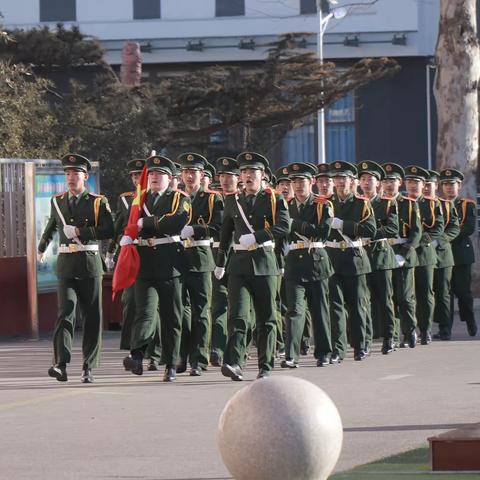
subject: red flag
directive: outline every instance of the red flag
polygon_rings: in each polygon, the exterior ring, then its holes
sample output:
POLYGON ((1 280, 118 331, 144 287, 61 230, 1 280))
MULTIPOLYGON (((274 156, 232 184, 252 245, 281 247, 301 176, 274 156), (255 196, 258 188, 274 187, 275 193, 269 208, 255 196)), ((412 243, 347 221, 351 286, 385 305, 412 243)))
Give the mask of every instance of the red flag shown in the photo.
MULTIPOLYGON (((121 247, 116 267, 114 271, 112 285, 112 301, 114 300, 116 293, 129 287, 133 284, 140 268, 140 260, 136 245, 132 244, 121 247)), ((138 236, 138 230, 137 223, 143 208, 148 184, 148 174, 147 167, 144 166, 139 182, 137 186, 135 196, 131 206, 128 223, 124 231, 124 235, 131 237, 134 241, 138 236)))

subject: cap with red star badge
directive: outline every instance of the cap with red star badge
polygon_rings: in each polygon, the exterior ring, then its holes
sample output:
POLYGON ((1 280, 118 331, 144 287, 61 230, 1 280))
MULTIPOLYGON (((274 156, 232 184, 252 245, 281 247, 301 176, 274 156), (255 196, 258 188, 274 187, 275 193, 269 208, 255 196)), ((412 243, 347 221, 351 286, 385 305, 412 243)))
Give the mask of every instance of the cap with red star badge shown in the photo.
POLYGON ((63 156, 61 160, 62 166, 64 170, 71 169, 78 171, 87 172, 91 169, 91 164, 89 160, 85 157, 81 155, 75 154, 68 154, 63 156))
POLYGON ((418 166, 412 165, 405 167, 404 172, 405 170, 405 179, 419 180, 426 181, 429 177, 429 172, 423 168, 418 166))
POLYGON ((215 164, 217 170, 217 174, 226 173, 235 175, 239 175, 240 172, 237 161, 233 158, 229 157, 221 157, 216 160, 215 164))
POLYGON ((460 171, 453 169, 445 169, 440 172, 440 181, 441 183, 452 182, 462 182, 464 178, 464 176, 460 171))
POLYGON ((344 161, 335 161, 330 164, 330 173, 332 177, 341 176, 345 176, 356 177, 357 173, 357 168, 352 164, 348 162, 344 161))
POLYGON ((277 181, 277 182, 284 181, 289 181, 288 170, 287 165, 276 170, 275 174, 277 181))
POLYGON ((181 166, 182 169, 189 169, 204 170, 208 162, 204 156, 197 153, 189 152, 180 154, 177 158, 177 161, 181 166))
POLYGON ((368 174, 373 176, 380 180, 384 179, 385 175, 384 169, 377 163, 369 160, 365 160, 357 164, 357 168, 359 177, 363 174, 368 174))
POLYGON ((128 162, 127 163, 127 167, 128 171, 130 174, 137 173, 141 173, 146 162, 144 159, 135 159, 128 162))
POLYGON ((243 152, 237 156, 237 161, 239 165, 240 170, 247 169, 247 168, 265 170, 269 165, 267 158, 260 154, 255 152, 243 152))
POLYGON ((291 164, 287 166, 288 174, 290 179, 297 178, 307 178, 312 179, 317 173, 317 167, 311 164, 301 163, 296 162, 291 164))
POLYGON ((165 173, 171 176, 173 176, 176 169, 174 164, 168 157, 157 155, 149 157, 146 161, 146 165, 149 172, 153 171, 157 171, 161 173, 165 173))
POLYGON ((403 180, 405 173, 403 167, 397 164, 393 163, 386 163, 382 165, 382 166, 385 172, 385 179, 398 179, 403 180))

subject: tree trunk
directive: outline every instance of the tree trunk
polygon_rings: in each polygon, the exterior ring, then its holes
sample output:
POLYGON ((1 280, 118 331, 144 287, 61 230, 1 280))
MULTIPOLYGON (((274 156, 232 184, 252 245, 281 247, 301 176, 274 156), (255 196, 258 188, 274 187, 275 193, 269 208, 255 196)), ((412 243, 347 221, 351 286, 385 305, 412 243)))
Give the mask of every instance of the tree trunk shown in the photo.
MULTIPOLYGON (((478 91, 480 76, 480 49, 477 35, 476 0, 441 0, 441 12, 436 55, 437 69, 434 90, 438 113, 437 170, 441 170, 449 167, 458 169, 465 174, 461 195, 477 200, 477 179, 479 144, 479 120, 478 91)), ((478 260, 480 254, 477 235, 475 235, 474 243, 478 260)), ((477 275, 479 262, 477 261, 477 275)))

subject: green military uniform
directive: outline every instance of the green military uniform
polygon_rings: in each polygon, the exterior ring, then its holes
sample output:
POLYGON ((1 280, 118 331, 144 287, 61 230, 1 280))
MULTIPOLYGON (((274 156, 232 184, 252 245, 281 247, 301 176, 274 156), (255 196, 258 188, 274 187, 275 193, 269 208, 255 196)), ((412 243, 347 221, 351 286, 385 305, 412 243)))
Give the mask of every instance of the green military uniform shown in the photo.
MULTIPOLYGON (((82 346, 84 372, 82 379, 86 384, 92 380, 89 370, 98 366, 100 353, 102 324, 102 282, 103 268, 98 241, 113 237, 113 221, 107 199, 103 196, 84 191, 76 197, 69 191, 54 196, 51 201, 51 211, 49 220, 42 235, 38 248, 39 253, 45 252, 55 232, 58 231, 60 247, 57 262, 58 292, 58 316, 53 335, 55 365, 49 371, 49 375, 61 381, 67 380, 66 366, 71 360, 72 345, 75 325, 75 314, 78 301, 84 315, 83 337, 82 346), (78 234, 73 234, 76 226, 78 234)), ((63 169, 88 172, 92 166, 86 158, 79 155, 67 155, 62 158, 63 169)))
MULTIPOLYGON (((110 241, 107 252, 107 256, 116 259, 119 253, 118 244, 128 223, 130 212, 130 208, 135 196, 135 191, 122 193, 118 198, 114 226, 114 238, 110 241)), ((130 287, 123 290, 121 298, 122 304, 122 327, 120 343, 120 349, 129 351, 131 347, 131 330, 135 315, 136 310, 135 303, 135 289, 133 284, 130 287)), ((150 359, 149 370, 157 370, 157 364, 161 362, 160 320, 159 316, 157 316, 157 330, 152 340, 147 349, 146 356, 150 359)), ((141 173, 146 161, 142 159, 135 159, 128 162, 127 166, 129 174, 141 173)))
MULTIPOLYGON (((277 286, 278 267, 274 249, 274 242, 286 235, 289 228, 289 216, 286 201, 269 189, 260 189, 257 194, 247 197, 246 193, 228 195, 225 199, 225 207, 217 262, 218 268, 224 269, 233 237, 233 251, 228 266, 229 313, 232 329, 227 345, 222 373, 236 381, 243 378, 240 366, 243 362, 246 355, 246 343, 249 324, 251 300, 255 309, 258 356, 259 377, 267 376, 273 367, 276 336, 276 312, 275 301, 277 286)), ((236 157, 241 170, 245 168, 264 170, 268 163, 266 158, 254 152, 245 152, 236 157)))
MULTIPOLYGON (((444 231, 436 246, 437 262, 434 272, 434 300, 435 304, 433 321, 439 324, 439 331, 435 338, 439 338, 443 340, 450 340, 451 336, 451 282, 454 260, 451 246, 451 242, 457 237, 460 232, 460 228, 458 216, 453 202, 438 197, 442 208, 444 227, 444 231)), ((437 171, 429 170, 429 175, 428 182, 433 182, 438 183, 440 175, 437 171)))
MULTIPOLYGON (((343 201, 336 192, 331 198, 334 210, 335 218, 343 222, 342 227, 334 228, 333 219, 331 234, 327 242, 328 252, 335 272, 330 281, 332 341, 332 358, 334 362, 342 360, 346 356, 347 342, 346 330, 347 318, 347 305, 350 320, 351 342, 354 349, 354 359, 358 361, 365 359, 365 350, 368 291, 366 276, 371 270, 367 254, 363 246, 362 238, 374 238, 376 233, 376 223, 370 203, 365 199, 350 192, 343 201)), ((354 177, 358 171, 355 166, 343 161, 338 161, 331 164, 331 176, 347 176, 354 177)))
MULTIPOLYGON (((455 295, 458 299, 459 313, 461 321, 466 322, 469 335, 474 337, 477 333, 477 326, 474 315, 473 302, 473 297, 471 289, 471 266, 475 261, 473 245, 470 236, 475 233, 476 217, 476 204, 474 200, 458 197, 454 199, 454 205, 459 218, 460 232, 458 236, 452 241, 451 246, 454 258, 454 265, 452 275, 452 286, 450 315, 451 313, 450 328, 453 323, 453 314, 454 310, 453 305, 455 295)), ((441 172, 440 177, 440 182, 461 182, 464 177, 462 173, 453 169, 446 169, 441 172)))
MULTIPOLYGON (((210 327, 210 307, 212 283, 211 278, 215 265, 211 247, 213 236, 219 232, 222 219, 223 202, 221 197, 218 193, 200 188, 191 197, 191 210, 188 225, 182 232, 188 269, 185 278, 185 290, 188 295, 191 310, 190 323, 183 321, 182 342, 186 345, 183 350, 189 357, 191 368, 190 375, 199 376, 208 365, 209 361, 211 328, 210 327), (190 227, 190 234, 184 233, 190 227)), ((203 170, 208 161, 202 156, 195 153, 184 153, 177 158, 183 169, 203 170)))
MULTIPOLYGON (((417 258, 416 249, 419 244, 422 233, 422 229, 418 206, 415 200, 398 193, 392 200, 396 201, 399 221, 399 234, 389 242, 392 246, 397 259, 401 263, 392 271, 393 287, 393 298, 400 320, 400 329, 403 334, 402 346, 408 345, 413 349, 416 345, 417 340, 416 331, 417 322, 415 313, 416 303, 414 277, 414 269, 417 265, 417 258)), ((404 171, 402 167, 393 163, 387 163, 383 165, 386 179, 404 179, 404 171)), ((395 337, 399 335, 397 327, 395 337)))
MULTIPOLYGON (((438 242, 442 237, 444 226, 442 211, 440 203, 438 200, 421 195, 416 200, 419 207, 419 212, 422 224, 423 231, 417 251, 418 264, 415 268, 415 291, 417 300, 416 307, 416 313, 418 325, 420 332, 422 346, 431 342, 431 329, 434 311, 433 277, 437 259, 434 241, 438 242)), ((405 168, 405 179, 427 180, 429 175, 425 169, 415 166, 409 166, 405 168)))
MULTIPOLYGON (((319 367, 328 365, 329 361, 328 355, 332 352, 328 291, 328 283, 333 271, 324 243, 330 234, 330 226, 327 220, 333 218, 333 207, 330 201, 317 197, 312 192, 307 199, 301 203, 294 197, 289 202, 289 213, 292 220, 290 232, 287 237, 288 247, 288 253, 285 259, 285 286, 287 307, 286 320, 286 359, 282 363, 282 367, 292 368, 297 366, 301 348, 302 336, 304 329, 306 309, 307 304, 311 315, 315 348, 314 355, 319 367)), ((290 179, 301 177, 312 179, 317 172, 316 167, 306 164, 293 163, 287 167, 290 179)))
MULTIPOLYGON (((228 337, 228 290, 227 286, 228 276, 226 275, 219 279, 212 275, 212 297, 211 306, 212 328, 210 360, 211 364, 217 366, 221 366, 228 337)), ((234 175, 240 175, 238 164, 235 159, 228 157, 221 157, 215 161, 217 174, 226 173, 234 175)), ((214 258, 217 258, 219 245, 220 245, 220 235, 219 232, 213 235, 212 251, 214 258)))
MULTIPOLYGON (((399 236, 399 225, 396 201, 376 195, 369 199, 373 210, 377 229, 374 237, 365 241, 365 246, 371 266, 371 273, 367 274, 367 282, 371 293, 370 312, 367 328, 366 345, 372 345, 374 323, 383 338, 382 353, 387 354, 394 350, 395 317, 393 303, 393 292, 392 269, 396 268, 397 264, 394 252, 388 241, 399 236)), ((381 166, 371 161, 363 161, 358 166, 359 177, 366 174, 375 176, 380 182, 385 176, 385 172, 381 166)))
MULTIPOLYGON (((187 266, 183 245, 178 234, 187 223, 190 213, 190 200, 183 192, 175 191, 169 187, 161 193, 150 190, 146 194, 137 248, 140 258, 140 268, 135 284, 136 317, 132 327, 131 350, 131 372, 140 376, 143 372, 142 360, 157 329, 156 319, 159 311, 161 324, 162 361, 166 364, 165 381, 172 381, 175 377, 175 367, 178 361, 181 335, 181 325, 183 310, 183 279, 187 266)), ((175 167, 168 158, 154 155, 146 160, 149 172, 154 171, 171 176, 175 167)))

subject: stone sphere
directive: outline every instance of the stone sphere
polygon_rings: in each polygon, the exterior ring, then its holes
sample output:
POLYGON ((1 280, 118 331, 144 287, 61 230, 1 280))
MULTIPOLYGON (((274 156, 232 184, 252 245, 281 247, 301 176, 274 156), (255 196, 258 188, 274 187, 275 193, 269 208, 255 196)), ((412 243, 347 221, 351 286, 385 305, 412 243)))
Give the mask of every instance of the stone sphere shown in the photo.
POLYGON ((340 455, 343 437, 343 430, 340 416, 336 407, 328 395, 315 385, 305 380, 288 376, 280 376, 260 379, 238 391, 227 403, 220 417, 217 434, 217 443, 225 465, 236 480, 321 480, 326 479, 333 470, 340 455))

